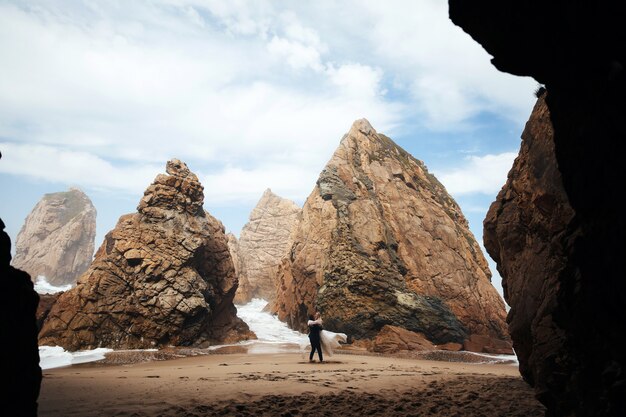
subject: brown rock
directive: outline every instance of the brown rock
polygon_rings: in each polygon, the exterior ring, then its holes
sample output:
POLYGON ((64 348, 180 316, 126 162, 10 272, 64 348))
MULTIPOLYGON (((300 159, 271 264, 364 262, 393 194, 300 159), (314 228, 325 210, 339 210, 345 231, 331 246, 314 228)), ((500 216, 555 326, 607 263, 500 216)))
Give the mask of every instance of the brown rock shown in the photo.
POLYGON ((484 223, 484 233, 485 247, 498 264, 498 269, 503 278, 504 294, 511 307, 508 318, 513 344, 520 363, 520 372, 525 379, 535 385, 539 394, 548 390, 544 382, 551 379, 552 366, 550 358, 556 350, 565 349, 564 334, 553 321, 555 301, 559 287, 559 279, 567 267, 563 242, 567 230, 574 218, 574 213, 564 189, 554 152, 554 133, 544 95, 539 98, 523 133, 520 153, 509 173, 508 181, 490 208, 484 223))
POLYGON ((222 224, 203 210, 203 188, 195 174, 191 173, 185 164, 175 159, 167 163, 167 175, 159 174, 146 191, 138 206, 138 213, 122 216, 113 230, 108 233, 91 266, 79 280, 75 288, 62 294, 52 308, 40 332, 40 345, 59 345, 69 350, 86 349, 98 347, 123 348, 143 348, 169 346, 204 346, 211 343, 231 342, 253 336, 244 323, 236 317, 236 310, 232 302, 237 286, 237 281, 222 224))
POLYGON ((370 349, 375 352, 384 353, 396 353, 400 351, 419 351, 434 350, 435 347, 423 334, 414 332, 395 326, 385 325, 374 339, 370 349))
POLYGON ((298 223, 301 210, 296 204, 291 201, 278 196, 267 189, 251 213, 249 221, 242 229, 238 247, 240 279, 248 283, 249 287, 243 286, 238 291, 237 297, 238 302, 245 303, 256 297, 270 301, 274 299, 276 294, 276 276, 278 265, 290 247, 290 233, 298 223))
POLYGON ((465 340, 463 346, 464 350, 480 353, 504 354, 513 355, 514 353, 510 342, 501 340, 495 339, 487 335, 472 334, 469 339, 465 340))
POLYGON ((40 330, 52 307, 59 297, 63 292, 59 292, 52 294, 39 294, 39 301, 36 313, 37 328, 40 330))
POLYGON ((77 279, 89 266, 93 258, 96 227, 96 210, 88 197, 80 190, 71 187, 70 191, 47 194, 40 200, 27 217, 16 239, 16 249, 13 265, 28 272, 34 280, 40 275, 44 275, 49 283, 56 286, 74 285, 77 279))
POLYGON ((307 315, 317 308, 321 311, 326 326, 358 338, 373 338, 387 324, 422 333, 433 343, 463 342, 471 333, 487 334, 495 338, 507 339, 504 303, 490 282, 490 271, 459 207, 425 166, 385 136, 377 133, 365 119, 355 122, 320 175, 316 186, 303 207, 302 220, 294 232, 290 254, 280 264, 278 295, 273 308, 280 318, 296 329, 303 329, 307 315))
POLYGON ((243 271, 244 266, 242 264, 239 255, 239 243, 235 235, 231 233, 227 233, 227 239, 228 247, 233 263, 238 281, 238 286, 233 302, 240 305, 247 303, 252 298, 250 285, 246 275, 243 271))
POLYGON ((452 351, 459 351, 463 349, 463 345, 459 343, 445 343, 447 344, 438 345, 434 347, 439 350, 452 351))

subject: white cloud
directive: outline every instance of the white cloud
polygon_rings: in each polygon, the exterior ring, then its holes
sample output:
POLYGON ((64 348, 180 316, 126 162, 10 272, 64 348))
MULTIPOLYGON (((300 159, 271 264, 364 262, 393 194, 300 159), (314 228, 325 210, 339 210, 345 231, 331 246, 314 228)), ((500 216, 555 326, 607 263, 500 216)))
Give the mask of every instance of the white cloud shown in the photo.
POLYGON ((274 36, 268 44, 267 48, 270 53, 276 55, 280 58, 284 58, 291 67, 295 69, 299 69, 310 68, 317 71, 321 71, 323 67, 321 63, 320 51, 314 47, 300 42, 274 36))
POLYGON ((383 93, 380 85, 382 80, 383 72, 380 68, 373 68, 369 66, 360 64, 346 64, 335 68, 331 64, 327 70, 330 80, 347 94, 353 96, 374 97, 383 93))
POLYGON ((358 4, 361 16, 342 21, 342 25, 353 25, 350 32, 361 33, 367 40, 367 49, 359 52, 368 54, 409 86, 417 108, 422 112, 417 115, 427 127, 437 130, 449 130, 464 126, 468 119, 486 111, 494 112, 515 120, 526 117, 534 101, 532 92, 537 83, 529 78, 522 78, 499 72, 490 63, 490 57, 483 48, 449 20, 447 1, 429 0, 398 2, 382 2, 375 0, 354 0, 353 4, 358 4))
POLYGON ((147 165, 115 166, 101 158, 85 152, 62 150, 58 148, 44 145, 38 145, 7 143, 0 142, 0 148, 2 152, 2 160, 0 164, 0 172, 34 178, 45 181, 79 185, 98 189, 105 188, 140 196, 145 189, 164 168, 159 166, 147 165))
POLYGON ((380 3, 371 1, 275 3, 270 1, 166 0, 151 2, 94 3, 31 1, 28 6, 18 2, 0 4, 0 137, 5 155, 0 168, 6 173, 86 186, 141 192, 169 158, 179 157, 204 175, 215 194, 206 197, 215 203, 248 199, 268 187, 281 189, 291 198, 301 199, 308 195, 313 181, 354 119, 365 117, 380 131, 393 136, 396 127, 422 121, 432 129, 447 130, 472 122, 471 118, 481 112, 495 109, 513 117, 523 108, 526 117, 533 95, 524 82, 496 72, 482 49, 448 21, 445 3, 434 1, 380 3), (63 159, 63 166, 52 163, 63 159))
POLYGON ((319 170, 312 167, 296 167, 290 164, 269 164, 253 169, 244 169, 232 166, 228 166, 219 172, 207 175, 200 174, 200 179, 205 187, 205 204, 212 206, 226 205, 236 203, 246 203, 254 206, 262 192, 271 185, 271 189, 280 196, 301 202, 309 195, 319 174, 319 170), (303 188, 303 184, 309 185, 303 188))
POLYGON ((466 158, 466 164, 456 169, 436 173, 436 175, 451 195, 457 195, 474 193, 493 194, 497 193, 505 183, 510 169, 517 154, 513 152, 506 152, 499 154, 492 154, 481 156, 470 156, 466 158))

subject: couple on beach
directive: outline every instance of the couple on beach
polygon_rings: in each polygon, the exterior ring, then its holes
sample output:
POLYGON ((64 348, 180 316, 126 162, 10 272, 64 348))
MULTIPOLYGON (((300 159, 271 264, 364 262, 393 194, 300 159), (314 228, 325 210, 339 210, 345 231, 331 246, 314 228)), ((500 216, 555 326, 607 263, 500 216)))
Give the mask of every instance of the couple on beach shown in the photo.
POLYGON ((323 321, 319 312, 314 315, 310 315, 307 323, 309 331, 309 338, 311 349, 309 357, 309 362, 313 362, 314 355, 317 350, 320 364, 323 360, 323 355, 332 356, 334 349, 340 347, 340 343, 347 343, 347 335, 343 333, 335 333, 323 329, 323 321))

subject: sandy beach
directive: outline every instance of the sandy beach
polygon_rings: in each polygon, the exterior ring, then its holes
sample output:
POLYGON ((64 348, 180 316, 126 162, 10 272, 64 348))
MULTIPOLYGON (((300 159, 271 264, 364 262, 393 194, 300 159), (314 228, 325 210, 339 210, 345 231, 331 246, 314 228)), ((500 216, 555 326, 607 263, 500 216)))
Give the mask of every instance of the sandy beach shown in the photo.
POLYGON ((271 353, 263 354, 235 353, 206 355, 158 361, 124 364, 110 364, 92 363, 45 370, 39 402, 39 416, 130 416, 135 417, 178 416, 356 416, 369 415, 392 416, 543 416, 544 408, 534 399, 532 390, 522 381, 514 364, 476 364, 339 353, 328 359, 326 363, 310 363, 298 353, 271 353))

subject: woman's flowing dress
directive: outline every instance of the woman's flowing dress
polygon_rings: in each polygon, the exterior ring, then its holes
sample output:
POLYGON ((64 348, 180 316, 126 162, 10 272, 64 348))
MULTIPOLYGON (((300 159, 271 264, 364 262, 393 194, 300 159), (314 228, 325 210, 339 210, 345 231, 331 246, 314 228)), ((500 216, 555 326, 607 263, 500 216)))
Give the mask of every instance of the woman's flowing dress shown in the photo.
POLYGON ((340 347, 342 343, 347 343, 347 335, 344 333, 336 333, 326 330, 322 330, 320 334, 323 355, 328 357, 333 356, 334 350, 340 347))

